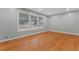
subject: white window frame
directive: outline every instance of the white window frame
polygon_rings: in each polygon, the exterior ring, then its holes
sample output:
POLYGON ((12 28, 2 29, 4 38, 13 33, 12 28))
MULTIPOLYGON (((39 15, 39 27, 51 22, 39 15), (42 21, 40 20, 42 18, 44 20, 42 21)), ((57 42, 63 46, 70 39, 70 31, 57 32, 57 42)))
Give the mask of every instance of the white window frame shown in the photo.
POLYGON ((29 30, 33 30, 44 29, 44 17, 36 14, 33 14, 30 12, 19 11, 21 10, 17 11, 17 32, 25 31, 29 30), (29 19, 28 18, 29 22, 28 20, 29 28, 22 29, 18 27, 20 27, 19 22, 19 13, 22 13, 28 15, 29 19), (37 16, 37 26, 37 27, 33 27, 35 28, 31 27, 30 28, 31 24, 31 16, 37 16), (39 17, 43 17, 43 26, 39 26, 41 27, 38 26, 39 24, 38 20, 40 19, 38 19, 39 17))
MULTIPOLYGON (((29 30, 29 28, 27 29, 28 28, 24 28, 26 29, 20 28, 19 21, 19 13, 22 13, 28 15, 28 17, 29 17, 29 13, 28 13, 21 11, 17 11, 17 32, 29 30)), ((29 22, 29 18, 28 19, 28 24, 29 22)))
POLYGON ((42 16, 38 16, 38 27, 39 29, 43 29, 44 28, 44 17, 42 16), (43 25, 41 26, 39 26, 39 17, 42 17, 43 19, 42 18, 43 22, 43 25))
POLYGON ((35 15, 30 14, 30 25, 32 21, 31 16, 36 16, 37 18, 37 26, 35 27, 31 27, 31 29, 38 29, 38 16, 34 14, 35 15))

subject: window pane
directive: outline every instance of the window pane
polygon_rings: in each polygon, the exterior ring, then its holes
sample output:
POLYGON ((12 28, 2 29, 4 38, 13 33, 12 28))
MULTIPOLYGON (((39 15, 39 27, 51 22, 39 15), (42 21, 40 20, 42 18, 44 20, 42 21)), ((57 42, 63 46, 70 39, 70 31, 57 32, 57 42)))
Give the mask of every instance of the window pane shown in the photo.
POLYGON ((27 14, 19 13, 19 24, 22 25, 27 24, 29 21, 29 16, 27 14))
POLYGON ((38 17, 38 26, 42 27, 43 25, 43 17, 38 17))
POLYGON ((31 25, 35 27, 37 27, 37 16, 31 16, 31 25))

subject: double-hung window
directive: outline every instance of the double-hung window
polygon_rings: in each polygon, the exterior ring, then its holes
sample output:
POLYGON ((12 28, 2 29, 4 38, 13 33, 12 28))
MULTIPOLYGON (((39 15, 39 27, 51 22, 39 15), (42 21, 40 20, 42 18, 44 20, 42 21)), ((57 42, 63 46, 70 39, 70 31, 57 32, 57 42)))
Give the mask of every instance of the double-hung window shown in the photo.
POLYGON ((44 24, 44 22, 43 17, 38 17, 38 26, 39 28, 43 28, 44 24))
POLYGON ((29 14, 24 14, 26 13, 19 12, 18 15, 18 25, 19 31, 23 31, 28 30, 29 26, 29 14))

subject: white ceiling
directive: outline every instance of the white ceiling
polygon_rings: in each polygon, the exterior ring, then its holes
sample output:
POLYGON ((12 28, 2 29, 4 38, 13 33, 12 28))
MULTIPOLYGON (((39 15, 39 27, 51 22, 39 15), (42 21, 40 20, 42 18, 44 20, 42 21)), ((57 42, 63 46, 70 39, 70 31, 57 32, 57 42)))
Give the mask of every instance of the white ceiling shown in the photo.
POLYGON ((27 8, 29 9, 33 11, 34 11, 47 15, 53 15, 66 12, 69 11, 79 10, 79 8, 27 8))

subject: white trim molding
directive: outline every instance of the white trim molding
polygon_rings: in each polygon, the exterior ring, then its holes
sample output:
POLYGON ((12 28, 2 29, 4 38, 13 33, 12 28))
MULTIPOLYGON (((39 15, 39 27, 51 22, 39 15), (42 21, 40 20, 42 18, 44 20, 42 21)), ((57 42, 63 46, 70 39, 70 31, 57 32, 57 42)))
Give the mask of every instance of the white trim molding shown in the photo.
POLYGON ((58 31, 48 30, 51 32, 57 32, 66 34, 77 35, 79 36, 79 34, 75 33, 66 32, 62 31, 58 31))

